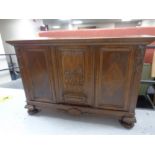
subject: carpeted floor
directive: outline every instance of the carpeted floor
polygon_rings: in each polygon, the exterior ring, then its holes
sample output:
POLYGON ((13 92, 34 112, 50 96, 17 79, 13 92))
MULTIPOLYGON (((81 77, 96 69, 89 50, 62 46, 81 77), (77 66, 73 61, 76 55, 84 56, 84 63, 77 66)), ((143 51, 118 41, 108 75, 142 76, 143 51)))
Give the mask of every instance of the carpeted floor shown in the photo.
POLYGON ((9 81, 11 82, 5 83, 0 85, 1 88, 6 88, 19 89, 23 89, 23 87, 22 80, 20 79, 16 79, 18 80, 9 81))
POLYGON ((35 115, 31 116, 27 114, 27 110, 24 108, 25 104, 25 97, 24 90, 20 89, 16 89, 0 88, 0 96, 5 96, 5 95, 9 96, 5 102, 0 102, 0 135, 5 135, 5 134, 9 135, 15 134, 13 135, 38 134, 47 134, 45 135, 54 134, 52 135, 59 134, 106 134, 115 134, 119 135, 126 134, 155 134, 155 125, 154 121, 155 115, 155 111, 147 109, 137 109, 136 112, 137 123, 136 123, 134 128, 129 130, 122 127, 119 123, 117 119, 113 119, 108 117, 101 117, 90 115, 83 115, 76 117, 60 111, 43 110, 35 115))
MULTIPOLYGON (((19 89, 23 89, 23 87, 22 80, 20 79, 16 79, 18 80, 14 80, 10 82, 3 84, 0 85, 0 88, 4 88, 19 89)), ((152 104, 151 106, 150 102, 147 100, 148 99, 143 96, 139 96, 138 99, 137 104, 137 108, 138 108, 153 109, 152 104)))

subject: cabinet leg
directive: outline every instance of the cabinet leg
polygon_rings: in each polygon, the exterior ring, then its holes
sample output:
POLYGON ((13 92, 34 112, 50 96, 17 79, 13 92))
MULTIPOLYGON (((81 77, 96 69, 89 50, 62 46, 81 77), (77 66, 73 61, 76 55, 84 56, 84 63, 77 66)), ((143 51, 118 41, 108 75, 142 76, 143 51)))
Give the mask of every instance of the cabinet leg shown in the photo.
POLYGON ((123 116, 121 120, 119 120, 119 121, 122 126, 128 129, 129 129, 133 128, 135 123, 136 123, 136 119, 135 116, 130 117, 132 116, 124 116, 124 118, 123 116))
POLYGON ((39 110, 34 107, 36 106, 30 105, 26 105, 25 108, 29 109, 27 111, 29 115, 33 115, 39 112, 39 110))

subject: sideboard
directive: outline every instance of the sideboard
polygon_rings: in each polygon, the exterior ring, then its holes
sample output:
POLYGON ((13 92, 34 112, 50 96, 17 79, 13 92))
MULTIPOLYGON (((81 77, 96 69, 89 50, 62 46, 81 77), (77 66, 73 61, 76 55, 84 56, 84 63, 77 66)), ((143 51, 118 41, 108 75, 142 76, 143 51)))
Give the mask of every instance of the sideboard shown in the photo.
POLYGON ((124 127, 131 129, 136 121, 135 114, 135 110, 137 99, 145 50, 145 46, 155 41, 155 37, 151 36, 126 36, 124 37, 111 37, 89 38, 45 38, 26 40, 12 40, 7 42, 15 47, 22 78, 27 100, 27 105, 26 106, 29 114, 33 114, 44 108, 55 108, 60 110, 64 110, 70 113, 77 115, 88 113, 111 116, 117 118, 124 127))

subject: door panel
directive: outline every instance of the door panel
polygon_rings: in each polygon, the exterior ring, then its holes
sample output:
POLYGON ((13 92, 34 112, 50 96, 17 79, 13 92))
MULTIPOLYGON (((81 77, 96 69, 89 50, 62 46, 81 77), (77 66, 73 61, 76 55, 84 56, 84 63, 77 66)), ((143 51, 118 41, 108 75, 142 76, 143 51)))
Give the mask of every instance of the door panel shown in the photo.
POLYGON ((97 77, 96 80, 96 93, 95 102, 97 107, 112 109, 126 110, 127 106, 129 92, 128 91, 128 87, 130 87, 130 81, 131 81, 130 77, 131 72, 132 58, 133 52, 128 48, 120 48, 116 47, 114 48, 100 48, 98 52, 96 54, 96 65, 97 63, 96 70, 97 77))
POLYGON ((24 76, 23 81, 26 85, 26 89, 27 88, 29 92, 29 96, 30 100, 39 101, 51 102, 55 102, 54 84, 53 77, 52 60, 53 52, 51 52, 50 48, 46 47, 38 46, 33 46, 31 47, 26 47, 20 51, 20 55, 22 60, 21 63, 24 76))
POLYGON ((93 70, 93 66, 94 66, 92 53, 88 47, 74 46, 70 46, 68 47, 61 47, 56 49, 57 58, 58 64, 58 70, 59 90, 60 88, 59 95, 59 102, 64 103, 75 104, 88 105, 92 105, 93 103, 93 81, 94 77, 93 70))

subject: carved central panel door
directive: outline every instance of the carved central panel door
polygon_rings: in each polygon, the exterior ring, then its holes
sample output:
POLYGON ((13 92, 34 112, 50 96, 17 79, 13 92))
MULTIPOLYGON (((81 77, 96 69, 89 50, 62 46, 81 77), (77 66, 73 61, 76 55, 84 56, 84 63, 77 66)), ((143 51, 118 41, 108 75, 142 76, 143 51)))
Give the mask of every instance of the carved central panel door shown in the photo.
POLYGON ((73 46, 65 47, 65 46, 56 49, 57 60, 58 64, 58 73, 59 89, 58 93, 59 95, 58 100, 59 98, 59 102, 64 103, 79 105, 79 104, 84 105, 91 105, 94 103, 93 100, 93 95, 94 80, 94 75, 93 71, 94 71, 93 65, 94 67, 93 60, 93 55, 89 48, 90 47, 77 46, 73 46))

